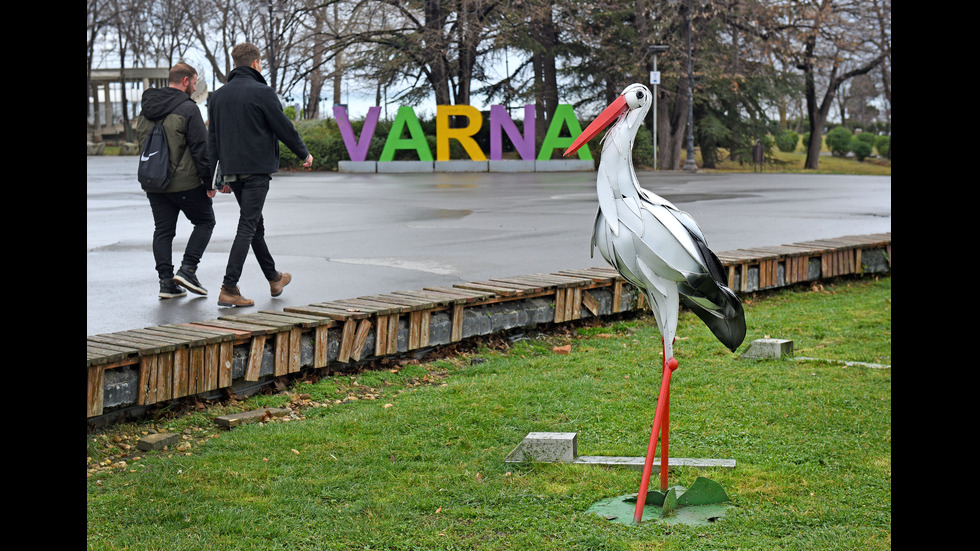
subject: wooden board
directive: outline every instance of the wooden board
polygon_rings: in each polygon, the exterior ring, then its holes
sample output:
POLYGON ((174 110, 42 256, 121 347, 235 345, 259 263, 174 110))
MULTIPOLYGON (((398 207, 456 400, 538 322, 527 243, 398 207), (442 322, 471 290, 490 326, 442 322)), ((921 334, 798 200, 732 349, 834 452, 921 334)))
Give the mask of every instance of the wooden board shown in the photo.
POLYGON ((140 356, 155 354, 167 351, 173 351, 176 347, 171 344, 166 344, 156 340, 151 340, 120 333, 114 333, 110 334, 100 334, 87 337, 88 341, 113 345, 121 347, 126 347, 135 348, 140 356))
POLYGON ((345 311, 354 313, 358 312, 373 315, 386 315, 401 309, 390 304, 377 303, 369 301, 356 299, 347 299, 342 300, 332 301, 328 303, 321 303, 315 304, 331 307, 341 311, 345 311))
POLYGON ((421 290, 419 291, 397 291, 392 294, 403 296, 407 296, 429 301, 434 309, 451 305, 465 303, 468 299, 460 295, 452 295, 434 291, 421 290))
POLYGON ((278 316, 258 313, 249 313, 247 314, 237 314, 222 316, 219 317, 220 320, 233 321, 268 327, 273 332, 283 332, 291 330, 295 326, 293 322, 284 319, 278 316))
POLYGON ((551 291, 553 286, 535 279, 520 277, 509 277, 507 278, 492 278, 488 280, 490 283, 504 285, 515 289, 522 292, 522 294, 537 294, 551 291))
POLYGON ((186 338, 170 336, 142 329, 134 329, 118 333, 124 335, 130 335, 137 338, 141 338, 151 342, 155 342, 168 345, 172 345, 178 348, 183 348, 191 346, 191 342, 186 338))
POLYGON ((215 334, 205 334, 193 332, 191 330, 177 329, 162 327, 148 327, 140 330, 148 334, 154 334, 173 338, 183 342, 190 346, 200 346, 217 343, 221 341, 222 337, 215 334))
POLYGON ((300 313, 296 312, 288 312, 265 310, 261 310, 256 313, 275 317, 282 318, 283 320, 305 328, 314 328, 321 325, 330 324, 334 321, 327 317, 300 313))
POLYGON ((460 304, 457 304, 453 306, 451 318, 451 329, 450 342, 459 342, 462 338, 462 323, 463 319, 464 305, 460 304))
POLYGON ((594 296, 587 291, 582 291, 582 300, 583 304, 586 308, 593 316, 599 316, 600 303, 594 296))
POLYGON ((104 404, 104 389, 105 383, 104 379, 105 367, 101 365, 91 365, 88 367, 87 384, 87 417, 92 417, 102 415, 104 404))
POLYGON ((139 349, 129 346, 123 346, 93 341, 87 339, 87 366, 100 365, 107 367, 117 367, 121 365, 128 365, 136 362, 139 354, 139 349))
POLYGON ((354 346, 354 340, 358 322, 354 319, 350 319, 345 322, 343 327, 336 361, 344 363, 348 362, 350 359, 352 350, 354 346))
POLYGON ((328 362, 328 331, 334 324, 318 326, 315 330, 314 341, 314 355, 313 368, 321 368, 326 366, 328 362))
POLYGON ((224 319, 216 319, 203 322, 196 322, 195 325, 201 325, 209 327, 222 328, 241 331, 245 334, 252 336, 266 335, 277 332, 267 325, 260 325, 253 323, 249 323, 224 319))
POLYGON ((396 294, 373 295, 368 297, 359 297, 359 298, 376 302, 385 303, 389 303, 395 306, 402 308, 401 312, 407 312, 425 310, 434 308, 435 304, 431 300, 419 299, 419 298, 396 294))
POLYGON ((292 313, 297 313, 322 316, 335 321, 343 322, 349 319, 365 319, 371 315, 368 313, 344 308, 321 306, 323 305, 307 305, 309 306, 287 307, 283 310, 292 313))
POLYGON ((367 341, 368 335, 372 327, 372 323, 369 319, 359 320, 357 327, 352 348, 349 356, 358 362, 361 358, 363 353, 363 348, 367 341))
POLYGON ((515 297, 521 295, 521 291, 512 287, 501 284, 495 284, 491 282, 473 282, 469 283, 457 283, 452 287, 467 290, 472 290, 488 292, 492 293, 500 297, 515 297))
POLYGON ((149 327, 145 329, 156 331, 165 332, 177 336, 186 335, 201 339, 207 343, 232 342, 237 338, 237 334, 229 331, 222 331, 201 327, 194 327, 187 325, 166 324, 168 325, 149 327))
POLYGON ((493 299, 497 296, 495 292, 483 289, 473 289, 454 287, 440 287, 426 287, 422 290, 428 291, 432 291, 450 295, 460 296, 465 298, 467 304, 483 302, 493 299))
POLYGON ((593 283, 591 278, 576 277, 567 275, 555 274, 529 274, 521 277, 527 280, 539 281, 545 284, 549 284, 559 288, 578 287, 592 285, 593 283))
POLYGON ((591 269, 584 269, 580 270, 563 270, 556 273, 558 275, 565 275, 582 278, 590 279, 594 284, 607 285, 611 284, 614 279, 623 279, 617 272, 613 271, 612 273, 591 269))
POLYGON ((249 381, 258 381, 260 377, 260 372, 264 347, 266 339, 266 335, 254 335, 250 344, 248 359, 244 376, 244 380, 249 381))

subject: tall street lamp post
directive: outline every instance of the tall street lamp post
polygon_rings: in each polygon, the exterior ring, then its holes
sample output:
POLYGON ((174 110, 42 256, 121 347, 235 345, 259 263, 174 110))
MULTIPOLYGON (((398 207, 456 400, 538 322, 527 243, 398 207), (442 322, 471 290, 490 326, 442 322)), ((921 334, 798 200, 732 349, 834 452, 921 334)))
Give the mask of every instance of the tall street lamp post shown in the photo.
POLYGON ((650 45, 649 48, 653 56, 653 69, 650 75, 650 82, 653 87, 653 134, 653 164, 654 170, 657 170, 658 157, 657 148, 657 109, 658 87, 660 80, 660 74, 657 68, 657 58, 658 54, 665 52, 669 49, 669 45, 650 45))
POLYGON ((271 82, 274 90, 276 86, 276 79, 277 75, 274 50, 275 30, 275 22, 282 18, 282 8, 272 0, 268 0, 267 5, 259 5, 258 10, 260 14, 268 16, 269 26, 269 37, 268 41, 269 57, 269 66, 271 82))

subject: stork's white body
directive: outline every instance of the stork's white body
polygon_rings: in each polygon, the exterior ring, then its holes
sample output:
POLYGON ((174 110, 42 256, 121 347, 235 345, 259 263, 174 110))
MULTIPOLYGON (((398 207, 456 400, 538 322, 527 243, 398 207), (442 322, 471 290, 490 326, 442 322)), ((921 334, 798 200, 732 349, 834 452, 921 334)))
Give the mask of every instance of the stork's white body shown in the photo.
POLYGON ((678 367, 672 348, 681 302, 693 311, 722 343, 733 352, 745 337, 745 320, 740 301, 725 284, 724 270, 719 260, 709 248, 699 227, 691 217, 663 198, 640 187, 632 164, 632 146, 637 131, 650 107, 652 96, 643 84, 632 84, 583 131, 566 151, 565 156, 571 155, 615 120, 605 137, 597 177, 598 212, 595 219, 592 245, 599 248, 601 255, 626 279, 642 290, 649 301, 663 339, 663 378, 634 515, 634 522, 641 523, 644 504, 658 438, 663 435, 661 463, 661 490, 667 491, 668 459, 669 393, 670 373, 678 367))

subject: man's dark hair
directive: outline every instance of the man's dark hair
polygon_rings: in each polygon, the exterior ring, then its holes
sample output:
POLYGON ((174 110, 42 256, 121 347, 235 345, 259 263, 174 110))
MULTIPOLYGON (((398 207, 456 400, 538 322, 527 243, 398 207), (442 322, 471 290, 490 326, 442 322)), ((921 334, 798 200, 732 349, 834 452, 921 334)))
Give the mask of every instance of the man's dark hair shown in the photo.
POLYGON ((185 77, 192 78, 198 74, 195 68, 184 62, 179 62, 169 71, 169 83, 174 84, 180 84, 185 77))
POLYGON ((261 60, 261 52, 258 47, 253 44, 247 42, 236 45, 233 49, 231 53, 235 67, 249 66, 256 60, 261 60))

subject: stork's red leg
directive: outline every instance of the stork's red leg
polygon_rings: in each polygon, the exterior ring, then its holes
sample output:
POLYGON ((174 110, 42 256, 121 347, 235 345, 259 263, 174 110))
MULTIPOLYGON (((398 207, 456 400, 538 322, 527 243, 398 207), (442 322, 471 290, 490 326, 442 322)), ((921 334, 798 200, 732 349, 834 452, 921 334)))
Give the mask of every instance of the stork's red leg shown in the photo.
POLYGON ((669 408, 669 401, 670 397, 669 390, 670 375, 678 366, 676 359, 671 358, 666 362, 664 379, 666 382, 667 390, 664 407, 664 412, 662 422, 661 462, 661 490, 666 492, 668 481, 668 460, 669 408))
MULTIPOLYGON (((671 373, 677 368, 677 361, 673 358, 668 358, 664 363, 662 382, 648 449, 641 478, 641 483, 637 498, 637 503, 634 515, 634 522, 639 525, 642 520, 643 510, 652 472, 652 465, 662 425, 666 429, 667 410, 669 405, 669 386, 671 373)), ((666 490, 667 456, 667 435, 665 430, 662 447, 661 468, 661 482, 662 490, 666 490)))
POLYGON ((637 503, 634 515, 634 522, 638 524, 642 521, 642 515, 652 470, 652 465, 666 407, 668 403, 670 375, 678 363, 671 357, 665 364, 663 371, 663 377, 656 411, 652 429, 637 499, 637 503))

